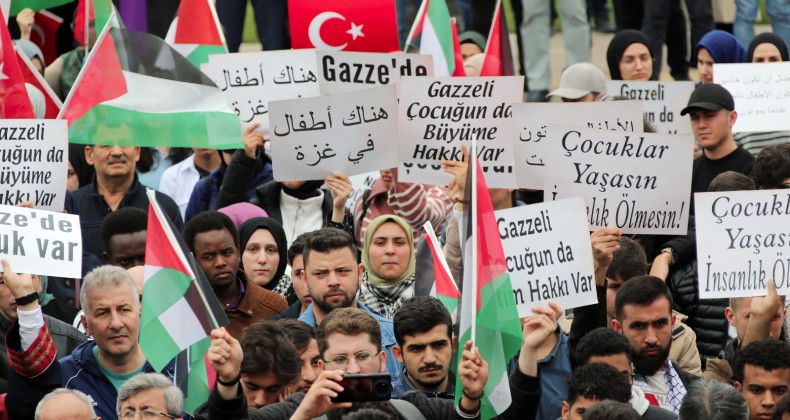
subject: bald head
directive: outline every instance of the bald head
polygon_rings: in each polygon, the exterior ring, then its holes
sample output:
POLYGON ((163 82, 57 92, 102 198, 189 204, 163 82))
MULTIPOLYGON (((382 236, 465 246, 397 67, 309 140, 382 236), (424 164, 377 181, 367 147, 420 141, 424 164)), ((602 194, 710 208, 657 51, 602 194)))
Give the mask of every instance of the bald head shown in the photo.
POLYGON ((96 415, 89 399, 85 394, 79 391, 59 388, 44 397, 39 403, 36 408, 35 415, 35 420, 90 420, 99 419, 96 415))

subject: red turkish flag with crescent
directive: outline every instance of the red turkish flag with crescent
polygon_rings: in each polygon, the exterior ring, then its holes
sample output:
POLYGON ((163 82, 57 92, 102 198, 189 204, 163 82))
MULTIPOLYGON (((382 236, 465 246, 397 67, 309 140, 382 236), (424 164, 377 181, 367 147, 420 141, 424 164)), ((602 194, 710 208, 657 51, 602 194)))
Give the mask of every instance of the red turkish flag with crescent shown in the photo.
POLYGON ((5 19, 0 11, 0 119, 17 119, 34 118, 34 112, 27 91, 17 58, 17 54, 12 43, 5 19))
POLYGON ((47 65, 52 63, 58 57, 57 50, 57 32, 60 26, 63 22, 63 19, 45 10, 43 10, 35 13, 35 21, 31 35, 31 41, 38 45, 41 49, 47 65))
POLYGON ((292 48, 310 48, 365 52, 392 52, 400 50, 395 9, 395 0, 289 0, 289 19, 292 44, 292 48))

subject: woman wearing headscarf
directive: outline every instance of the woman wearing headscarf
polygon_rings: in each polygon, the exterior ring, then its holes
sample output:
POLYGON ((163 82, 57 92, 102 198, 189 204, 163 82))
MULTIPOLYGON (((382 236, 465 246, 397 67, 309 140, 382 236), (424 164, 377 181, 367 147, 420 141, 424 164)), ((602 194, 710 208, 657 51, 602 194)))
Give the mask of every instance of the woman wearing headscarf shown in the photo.
POLYGON ((713 83, 713 63, 745 63, 747 60, 746 50, 740 42, 732 35, 727 32, 719 30, 713 30, 703 36, 696 48, 697 62, 697 67, 701 78, 700 83, 713 83))
POLYGON ((85 145, 79 144, 74 144, 70 143, 68 153, 67 191, 73 191, 89 184, 92 180, 95 173, 93 166, 87 163, 85 156, 85 145))
POLYGON ((291 303, 295 300, 290 277, 285 273, 287 262, 287 246, 285 233, 280 223, 269 217, 255 217, 244 222, 239 231, 241 258, 241 264, 248 281, 253 282, 264 288, 275 292, 284 297, 291 303))
POLYGON ((608 47, 606 56, 610 74, 612 80, 650 80, 653 70, 653 58, 648 47, 648 40, 642 32, 636 30, 628 29, 619 32, 613 37, 608 47))
POLYGON ((385 318, 392 319, 397 309, 401 306, 402 302, 414 296, 415 270, 415 253, 412 228, 404 219, 394 215, 383 215, 376 218, 369 224, 365 234, 364 248, 362 252, 362 262, 365 269, 360 290, 360 302, 385 318))
MULTIPOLYGON (((782 39, 778 36, 772 33, 763 33, 754 37, 748 48, 748 61, 752 63, 769 63, 785 61, 789 60, 788 48, 782 39)), ((733 137, 737 145, 756 156, 767 146, 778 144, 782 144, 790 142, 790 131, 772 131, 770 132, 761 132, 735 133, 733 137)))

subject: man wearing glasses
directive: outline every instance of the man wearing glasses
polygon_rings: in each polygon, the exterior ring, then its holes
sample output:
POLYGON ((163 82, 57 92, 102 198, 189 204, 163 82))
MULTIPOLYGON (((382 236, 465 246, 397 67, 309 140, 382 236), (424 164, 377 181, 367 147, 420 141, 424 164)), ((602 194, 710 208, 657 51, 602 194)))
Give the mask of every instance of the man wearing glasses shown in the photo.
POLYGON ((160 419, 164 418, 175 419, 182 417, 183 401, 183 393, 166 376, 156 373, 142 373, 126 381, 119 390, 117 406, 118 419, 133 419, 137 418, 148 419, 160 419))

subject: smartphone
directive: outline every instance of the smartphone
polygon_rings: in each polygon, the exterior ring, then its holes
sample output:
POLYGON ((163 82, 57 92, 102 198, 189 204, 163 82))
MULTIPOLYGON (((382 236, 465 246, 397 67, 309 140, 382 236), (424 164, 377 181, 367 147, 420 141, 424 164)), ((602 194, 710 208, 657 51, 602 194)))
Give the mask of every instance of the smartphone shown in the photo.
POLYGON ((344 375, 343 380, 338 383, 345 389, 337 395, 337 397, 331 398, 331 402, 351 402, 374 401, 387 401, 391 399, 392 384, 390 375, 385 373, 378 373, 374 374, 350 374, 344 375))

